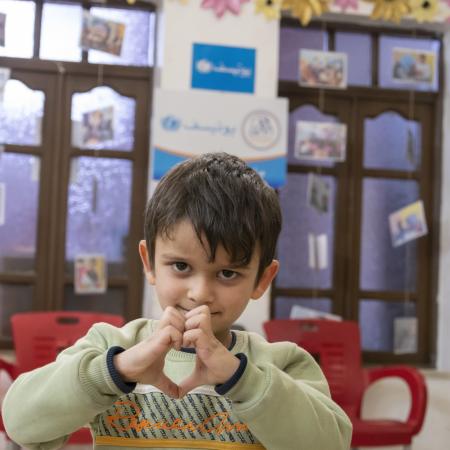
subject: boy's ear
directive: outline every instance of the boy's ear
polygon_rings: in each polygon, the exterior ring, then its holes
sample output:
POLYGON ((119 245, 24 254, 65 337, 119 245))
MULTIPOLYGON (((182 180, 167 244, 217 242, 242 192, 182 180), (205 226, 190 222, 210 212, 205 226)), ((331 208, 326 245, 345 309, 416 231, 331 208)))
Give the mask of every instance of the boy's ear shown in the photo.
POLYGON ((155 283, 155 278, 154 273, 150 264, 150 261, 148 253, 147 245, 145 240, 141 240, 139 243, 139 252, 143 265, 144 273, 147 280, 150 284, 154 285, 155 283))
POLYGON ((277 274, 279 267, 279 263, 277 260, 273 260, 270 265, 266 267, 251 296, 251 299, 257 299, 261 297, 267 289, 277 274))

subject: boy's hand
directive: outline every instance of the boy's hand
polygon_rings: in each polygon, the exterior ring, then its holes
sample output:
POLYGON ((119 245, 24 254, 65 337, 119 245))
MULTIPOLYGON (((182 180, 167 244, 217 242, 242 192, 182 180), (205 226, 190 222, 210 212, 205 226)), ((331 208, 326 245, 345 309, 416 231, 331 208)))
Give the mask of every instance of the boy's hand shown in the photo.
POLYGON ((166 354, 173 348, 179 350, 182 345, 185 328, 185 318, 181 312, 172 307, 167 307, 164 311, 157 328, 153 335, 114 357, 114 364, 116 369, 125 381, 146 384, 150 384, 158 388, 172 398, 179 398, 179 387, 163 373, 166 354))
POLYGON ((179 394, 180 398, 196 387, 203 385, 211 385, 222 384, 232 377, 238 368, 240 363, 239 359, 232 354, 213 334, 211 322, 211 314, 209 309, 205 304, 188 312, 185 316, 185 331, 183 337, 183 347, 194 347, 196 351, 196 364, 193 373, 181 382, 179 386, 179 394))

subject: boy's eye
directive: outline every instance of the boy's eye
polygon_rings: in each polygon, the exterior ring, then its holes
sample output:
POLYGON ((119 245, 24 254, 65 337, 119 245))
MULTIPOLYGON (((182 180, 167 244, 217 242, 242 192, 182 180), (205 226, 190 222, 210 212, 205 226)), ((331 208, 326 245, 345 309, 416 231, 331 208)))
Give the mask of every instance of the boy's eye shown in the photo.
POLYGON ((172 268, 173 267, 175 271, 180 272, 186 272, 189 268, 188 264, 183 262, 176 262, 172 264, 172 268))
POLYGON ((237 277, 238 273, 234 271, 225 269, 219 272, 218 277, 224 280, 231 280, 237 277))

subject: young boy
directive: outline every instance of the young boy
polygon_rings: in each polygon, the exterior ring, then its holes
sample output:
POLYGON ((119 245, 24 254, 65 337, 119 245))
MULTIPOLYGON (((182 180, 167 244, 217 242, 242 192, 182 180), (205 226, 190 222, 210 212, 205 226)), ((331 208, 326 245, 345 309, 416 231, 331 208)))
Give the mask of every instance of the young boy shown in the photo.
POLYGON ((145 241, 140 241, 139 248, 147 281, 154 287, 163 311, 161 320, 137 319, 119 329, 106 324, 97 324, 73 346, 62 352, 55 362, 19 377, 7 393, 3 406, 3 417, 9 437, 27 448, 48 450, 59 448, 70 433, 89 423, 93 433, 95 449, 135 449, 139 448, 233 450, 341 450, 350 448, 351 425, 345 413, 331 400, 328 387, 321 370, 310 355, 293 343, 268 343, 257 334, 230 330, 250 300, 260 298, 278 272, 278 262, 273 259, 281 224, 280 208, 276 194, 254 171, 237 158, 223 153, 203 155, 178 165, 162 179, 147 206, 145 222, 145 241))

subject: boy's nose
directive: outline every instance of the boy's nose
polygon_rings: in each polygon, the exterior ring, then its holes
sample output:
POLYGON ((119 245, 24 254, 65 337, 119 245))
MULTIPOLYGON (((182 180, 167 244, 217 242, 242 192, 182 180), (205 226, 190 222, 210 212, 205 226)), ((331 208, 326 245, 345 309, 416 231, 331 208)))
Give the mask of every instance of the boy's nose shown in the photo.
POLYGON ((213 302, 214 298, 213 290, 211 284, 207 280, 203 278, 198 277, 193 280, 188 292, 188 298, 192 301, 196 303, 196 307, 205 304, 209 304, 213 302))

